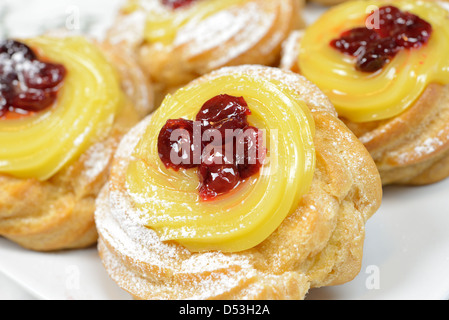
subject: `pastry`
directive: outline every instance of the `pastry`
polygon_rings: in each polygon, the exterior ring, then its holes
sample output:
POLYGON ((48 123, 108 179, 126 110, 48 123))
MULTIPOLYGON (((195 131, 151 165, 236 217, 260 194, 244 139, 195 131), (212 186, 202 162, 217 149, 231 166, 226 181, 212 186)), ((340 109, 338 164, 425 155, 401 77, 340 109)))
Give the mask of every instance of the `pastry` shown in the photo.
POLYGON ((352 280, 360 271, 366 222, 379 207, 382 195, 381 181, 375 165, 367 150, 338 117, 328 98, 305 78, 292 72, 266 66, 244 65, 233 67, 225 67, 203 76, 168 96, 157 110, 137 125, 123 138, 114 157, 109 182, 104 186, 98 199, 95 218, 99 234, 98 248, 103 264, 113 280, 136 299, 303 299, 310 288, 340 284, 352 280))
POLYGON ((294 32, 285 43, 281 67, 300 73, 314 83, 330 98, 341 118, 365 145, 376 162, 384 185, 391 184, 403 184, 418 185, 434 183, 449 176, 449 66, 447 57, 449 53, 449 14, 438 2, 429 1, 397 0, 393 1, 353 1, 332 8, 303 32, 294 32))
POLYGON ((94 244, 98 238, 94 222, 95 199, 107 178, 110 160, 119 141, 126 131, 148 114, 153 106, 151 83, 137 67, 132 58, 110 47, 106 48, 82 37, 57 37, 49 35, 22 40, 6 40, 0 43, 0 234, 26 248, 41 251, 80 248, 94 244))
POLYGON ((129 0, 120 12, 114 25, 108 33, 106 41, 137 52, 140 63, 150 75, 156 89, 157 101, 161 101, 167 92, 171 92, 199 76, 223 66, 236 65, 247 63, 251 64, 276 65, 280 58, 281 45, 291 31, 302 26, 301 11, 304 0, 189 0, 129 0))

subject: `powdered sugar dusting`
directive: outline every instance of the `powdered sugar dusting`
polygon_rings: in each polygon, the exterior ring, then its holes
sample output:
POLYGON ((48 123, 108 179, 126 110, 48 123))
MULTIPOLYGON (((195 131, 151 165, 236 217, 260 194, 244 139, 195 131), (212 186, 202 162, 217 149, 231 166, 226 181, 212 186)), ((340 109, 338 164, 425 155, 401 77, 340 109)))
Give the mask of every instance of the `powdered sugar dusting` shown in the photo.
MULTIPOLYGON (((189 46, 186 52, 189 56, 195 56, 213 49, 220 48, 220 55, 216 55, 213 61, 210 61, 207 68, 211 70, 226 63, 245 52, 259 42, 268 32, 276 19, 275 12, 268 12, 261 10, 261 6, 254 2, 249 2, 243 5, 234 7, 221 11, 202 21, 191 21, 179 31, 173 45, 175 47, 189 46), (228 43, 225 53, 222 49, 224 43, 228 43)), ((268 46, 263 50, 271 51, 274 47, 268 46)))
POLYGON ((423 144, 418 146, 414 149, 417 154, 422 155, 427 155, 433 153, 439 147, 443 145, 443 142, 437 137, 435 138, 429 138, 424 141, 423 144))
POLYGON ((113 45, 118 45, 121 43, 127 43, 131 48, 135 48, 141 44, 143 36, 146 18, 146 13, 142 11, 137 11, 130 14, 121 16, 116 20, 112 29, 108 32, 107 36, 107 40, 113 45))
POLYGON ((100 175, 108 166, 110 162, 113 155, 115 149, 114 147, 115 143, 107 141, 103 142, 97 143, 92 146, 86 151, 87 159, 84 163, 84 169, 82 175, 87 179, 91 180, 100 175))
POLYGON ((299 49, 300 40, 304 33, 304 30, 294 30, 290 35, 283 43, 281 59, 280 68, 288 70, 293 70, 298 63, 299 49))
POLYGON ((436 136, 419 141, 413 143, 413 147, 411 148, 407 145, 399 150, 392 151, 390 157, 395 159, 396 164, 404 166, 412 162, 416 162, 416 159, 424 160, 429 158, 434 155, 440 154, 447 149, 448 141, 449 141, 448 128, 441 130, 436 136))

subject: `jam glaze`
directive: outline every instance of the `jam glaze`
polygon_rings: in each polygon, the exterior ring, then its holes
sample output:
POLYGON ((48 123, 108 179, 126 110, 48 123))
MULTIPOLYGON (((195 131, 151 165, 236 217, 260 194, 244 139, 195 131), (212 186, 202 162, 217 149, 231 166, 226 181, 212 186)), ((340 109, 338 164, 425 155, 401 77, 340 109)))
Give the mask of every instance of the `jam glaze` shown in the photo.
POLYGON ((40 60, 32 49, 23 43, 13 40, 6 40, 0 43, 0 119, 5 119, 20 118, 44 110, 54 104, 59 90, 66 75, 67 71, 63 65, 47 62, 40 60))
POLYGON ((384 6, 379 9, 379 25, 371 29, 364 27, 360 27, 349 30, 342 33, 339 38, 331 41, 330 45, 343 53, 356 57, 356 69, 363 72, 375 72, 381 69, 388 63, 402 50, 419 48, 428 43, 433 30, 431 24, 417 16, 411 13, 402 11, 396 7, 392 6, 384 6))
POLYGON ((202 107, 196 116, 195 121, 183 119, 169 119, 159 133, 158 142, 158 150, 160 158, 166 167, 175 170, 197 168, 200 183, 199 190, 200 197, 204 201, 213 200, 218 196, 229 192, 234 189, 245 179, 257 174, 262 166, 264 158, 261 142, 263 137, 258 129, 249 125, 247 118, 251 113, 244 98, 221 94, 207 101, 202 107), (201 134, 201 140, 198 144, 194 136, 195 126, 199 128, 197 132, 201 134), (182 130, 177 140, 173 141, 172 135, 177 130, 182 130), (180 161, 173 161, 173 152, 177 157, 180 161), (199 151, 199 158, 195 158, 195 151, 199 151))

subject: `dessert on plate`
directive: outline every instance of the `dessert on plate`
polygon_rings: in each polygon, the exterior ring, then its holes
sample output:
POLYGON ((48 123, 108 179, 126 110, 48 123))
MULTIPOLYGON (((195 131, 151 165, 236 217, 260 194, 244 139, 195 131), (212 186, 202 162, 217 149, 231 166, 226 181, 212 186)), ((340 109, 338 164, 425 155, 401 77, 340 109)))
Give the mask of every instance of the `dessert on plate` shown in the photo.
POLYGON ((449 62, 449 14, 440 3, 433 1, 398 0, 392 1, 374 0, 370 1, 351 1, 331 8, 304 31, 294 32, 285 43, 281 67, 301 74, 318 86, 332 101, 340 117, 365 145, 377 164, 383 184, 431 184, 449 176, 449 62))
POLYGON ((118 285, 138 299, 303 299, 310 288, 341 284, 353 279, 360 272, 366 222, 380 206, 382 194, 381 181, 375 164, 364 146, 338 117, 329 99, 314 85, 297 73, 265 66, 245 65, 219 69, 201 77, 166 97, 159 108, 133 128, 122 140, 114 157, 109 180, 98 197, 95 218, 99 234, 99 253, 107 272, 118 285))
POLYGON ((142 66, 151 77, 156 89, 157 101, 161 101, 167 92, 171 92, 204 74, 221 67, 230 65, 251 64, 277 65, 280 58, 281 45, 291 31, 303 26, 301 13, 304 0, 133 0, 129 0, 122 8, 114 24, 108 33, 106 41, 136 53, 142 66))
POLYGON ((106 48, 82 37, 64 37, 42 36, 28 39, 6 40, 0 43, 0 235, 9 239, 28 249, 45 251, 86 247, 95 243, 97 236, 94 220, 95 200, 108 175, 110 161, 121 137, 134 125, 150 112, 153 106, 153 96, 151 84, 132 59, 111 47, 106 48))

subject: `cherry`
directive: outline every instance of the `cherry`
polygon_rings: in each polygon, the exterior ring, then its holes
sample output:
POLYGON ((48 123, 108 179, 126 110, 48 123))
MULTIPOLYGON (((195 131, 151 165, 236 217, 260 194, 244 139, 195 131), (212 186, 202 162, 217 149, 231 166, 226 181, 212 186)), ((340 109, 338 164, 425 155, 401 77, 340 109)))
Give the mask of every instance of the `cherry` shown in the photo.
POLYGON ((42 89, 53 88, 59 85, 63 80, 66 74, 66 69, 62 65, 50 63, 46 63, 46 64, 33 70, 28 70, 24 71, 25 78, 25 82, 27 87, 35 89, 42 89))
POLYGON ((202 107, 198 113, 196 117, 196 121, 203 121, 202 125, 206 127, 213 126, 217 122, 221 121, 225 119, 233 119, 241 122, 245 124, 247 120, 247 116, 251 114, 247 104, 243 97, 234 97, 229 95, 223 94, 224 95, 219 95, 207 101, 202 107))
POLYGON ((239 173, 241 178, 245 179, 249 177, 258 173, 260 169, 263 164, 265 154, 262 152, 264 151, 262 143, 263 143, 262 138, 261 132, 256 128, 251 126, 247 126, 241 135, 237 137, 237 140, 235 146, 235 161, 238 167, 239 173), (239 149, 240 145, 238 144, 243 144, 243 154, 239 149))
POLYGON ((211 126, 204 127, 206 130, 203 136, 205 140, 209 141, 209 133, 207 129, 212 129, 212 137, 218 133, 221 138, 219 141, 214 141, 214 139, 210 139, 210 143, 214 145, 220 145, 230 143, 234 139, 235 139, 234 135, 240 131, 238 130, 243 130, 246 126, 246 122, 243 122, 240 120, 232 118, 227 118, 216 122, 211 126), (227 134, 231 132, 233 134, 227 134))
POLYGON ((24 112, 36 112, 44 110, 53 104, 56 100, 58 91, 67 73, 65 67, 59 64, 40 62, 35 53, 26 45, 20 42, 12 40, 6 40, 0 43, 0 118, 10 112, 17 113, 20 109, 20 114, 24 115, 24 112))
POLYGON ((399 46, 407 49, 410 48, 418 48, 427 43, 428 42, 432 32, 432 27, 429 23, 422 19, 416 16, 409 14, 409 15, 413 16, 408 19, 409 23, 404 27, 405 31, 396 33, 396 40, 399 46))
POLYGON ((408 12, 403 12, 393 6, 386 6, 379 9, 380 23, 379 29, 376 30, 382 38, 390 37, 395 39, 399 47, 408 48, 417 48, 428 41, 430 37, 432 26, 426 21, 415 15, 408 12))
POLYGON ((1 94, 0 99, 0 117, 1 117, 6 113, 7 103, 6 99, 4 97, 3 99, 3 94, 1 94))
POLYGON ((357 57, 356 67, 359 71, 370 72, 374 72, 381 69, 389 62, 391 58, 395 56, 400 49, 398 47, 394 39, 390 38, 381 38, 376 41, 371 43, 364 48, 365 51, 357 57))
POLYGON ((369 29, 365 27, 356 28, 343 32, 338 39, 334 39, 329 43, 332 47, 346 54, 357 57, 356 65, 356 69, 363 72, 375 72, 381 69, 402 50, 418 48, 426 44, 429 40, 432 33, 432 26, 428 22, 413 14, 408 12, 404 12, 393 6, 384 6, 379 9, 379 27, 374 29, 369 29))
POLYGON ((22 54, 25 59, 31 61, 37 59, 37 58, 34 52, 26 45, 20 42, 14 40, 8 39, 1 42, 0 43, 0 54, 6 54, 10 59, 14 55, 18 53, 22 54))
POLYGON ((178 120, 169 119, 160 132, 158 139, 158 149, 159 155, 162 161, 167 168, 171 167, 173 169, 177 171, 182 168, 185 169, 194 168, 195 166, 193 159, 193 153, 194 149, 193 144, 193 121, 182 119, 176 119, 178 120), (177 162, 173 160, 175 154, 177 162), (177 137, 177 141, 173 139, 177 137), (189 150, 188 155, 186 150, 189 150))
POLYGON ((247 118, 251 113, 244 98, 223 94, 206 101, 196 116, 196 122, 200 127, 202 136, 200 150, 201 157, 199 163, 191 162, 179 163, 179 158, 183 156, 184 159, 193 159, 195 149, 194 136, 194 122, 185 119, 169 120, 159 133, 158 144, 159 155, 165 166, 175 170, 197 168, 200 182, 199 191, 201 199, 205 201, 211 200, 220 195, 229 192, 237 186, 239 182, 252 176, 259 172, 264 160, 263 146, 260 142, 262 137, 258 129, 249 125, 247 118), (186 129, 188 139, 180 139, 172 141, 172 132, 177 129, 186 129), (173 152, 177 157, 178 161, 173 161, 173 152), (188 150, 190 157, 183 151, 188 150))
POLYGON ((55 98, 53 93, 51 92, 39 90, 30 90, 32 89, 26 91, 15 94, 13 98, 9 101, 11 105, 13 105, 15 109, 20 109, 30 111, 39 111, 48 107, 53 103, 55 98))
POLYGON ((373 30, 361 27, 346 31, 347 32, 342 33, 339 39, 335 39, 331 41, 331 45, 335 48, 348 54, 352 55, 357 56, 359 52, 365 48, 370 43, 380 38, 380 36, 373 30))
POLYGON ((400 9, 396 7, 389 5, 391 6, 384 6, 379 9, 379 28, 375 28, 375 30, 382 38, 389 37, 393 34, 401 31, 405 22, 402 18, 403 14, 400 9))
POLYGON ((200 196, 204 201, 210 200, 221 194, 225 193, 235 188, 235 187, 240 181, 239 170, 232 160, 228 160, 223 153, 225 152, 217 152, 207 157, 207 161, 203 161, 199 167, 198 173, 200 180, 200 186, 199 190, 200 196))

